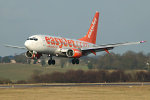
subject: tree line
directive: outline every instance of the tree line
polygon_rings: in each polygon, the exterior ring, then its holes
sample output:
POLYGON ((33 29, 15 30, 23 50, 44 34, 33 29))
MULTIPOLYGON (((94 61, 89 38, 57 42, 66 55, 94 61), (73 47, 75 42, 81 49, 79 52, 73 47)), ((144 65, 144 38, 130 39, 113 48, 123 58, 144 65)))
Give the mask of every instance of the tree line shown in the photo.
POLYGON ((118 70, 116 69, 130 70, 137 69, 141 70, 145 69, 149 69, 150 57, 150 53, 146 54, 145 54, 142 52, 138 52, 138 53, 131 51, 127 51, 127 52, 121 55, 120 54, 116 54, 112 52, 108 54, 109 53, 105 53, 97 57, 96 58, 92 57, 87 58, 87 61, 84 61, 88 64, 92 64, 91 63, 93 64, 90 66, 94 66, 90 69, 94 68, 97 69, 111 69, 118 70), (87 62, 90 61, 90 63, 87 62))
POLYGON ((0 79, 0 84, 16 83, 19 84, 36 83, 102 83, 107 82, 105 83, 120 82, 150 82, 150 73, 149 71, 145 72, 143 71, 139 71, 132 73, 126 73, 125 71, 121 70, 116 70, 111 72, 107 70, 90 70, 86 71, 82 70, 71 70, 64 72, 55 72, 51 73, 41 74, 40 71, 36 70, 31 76, 30 79, 26 80, 20 80, 16 82, 13 82, 7 79, 0 79))
POLYGON ((37 83, 101 83, 108 82, 106 83, 117 82, 149 82, 150 80, 150 72, 146 71, 148 72, 141 71, 133 73, 124 73, 126 72, 122 70, 118 70, 110 72, 106 70, 95 70, 97 71, 91 70, 86 71, 80 70, 70 70, 64 73, 62 72, 55 72, 51 73, 43 74, 34 73, 31 77, 32 82, 31 80, 30 82, 37 83))
MULTIPOLYGON (((109 53, 103 53, 102 55, 89 57, 90 56, 82 57, 81 60, 80 65, 88 65, 86 66, 90 69, 115 69, 113 70, 121 69, 126 70, 139 69, 141 70, 146 69, 150 69, 149 67, 150 61, 150 53, 146 54, 142 53, 144 52, 139 52, 137 53, 132 51, 128 51, 123 54, 117 54, 112 52, 108 54, 109 53)), ((0 62, 3 63, 10 63, 10 59, 12 59, 13 58, 16 62, 17 63, 30 64, 31 62, 31 60, 26 58, 24 55, 25 54, 19 54, 21 55, 16 55, 12 57, 13 56, 9 57, 9 56, 4 57, 0 57, 0 62)), ((61 59, 62 60, 60 66, 64 67, 67 61, 69 62, 69 59, 64 61, 65 60, 61 59)), ((45 63, 45 58, 42 58, 41 63, 42 67, 43 66, 47 63, 45 63)), ((36 64, 37 62, 37 60, 34 60, 33 64, 36 64)))

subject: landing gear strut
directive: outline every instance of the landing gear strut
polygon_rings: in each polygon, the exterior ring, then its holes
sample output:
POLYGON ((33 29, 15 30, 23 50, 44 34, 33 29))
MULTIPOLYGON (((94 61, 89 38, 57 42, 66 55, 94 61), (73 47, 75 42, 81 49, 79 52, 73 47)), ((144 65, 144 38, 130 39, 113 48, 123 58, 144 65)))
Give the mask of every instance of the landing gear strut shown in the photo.
POLYGON ((48 64, 50 65, 52 65, 50 64, 55 65, 55 60, 51 58, 53 57, 51 56, 50 55, 50 60, 48 60, 48 64))
POLYGON ((73 59, 72 60, 72 64, 79 64, 79 59, 75 58, 73 59))

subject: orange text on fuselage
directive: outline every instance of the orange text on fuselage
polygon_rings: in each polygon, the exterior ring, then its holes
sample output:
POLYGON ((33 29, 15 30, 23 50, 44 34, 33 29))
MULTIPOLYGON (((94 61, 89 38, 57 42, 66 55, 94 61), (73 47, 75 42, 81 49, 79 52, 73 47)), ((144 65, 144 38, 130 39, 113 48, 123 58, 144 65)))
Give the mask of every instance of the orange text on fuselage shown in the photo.
POLYGON ((85 47, 89 47, 88 43, 79 41, 75 41, 71 39, 60 38, 52 37, 45 37, 45 39, 48 45, 49 44, 58 46, 59 44, 59 48, 62 48, 63 46, 68 47, 80 48, 85 47))

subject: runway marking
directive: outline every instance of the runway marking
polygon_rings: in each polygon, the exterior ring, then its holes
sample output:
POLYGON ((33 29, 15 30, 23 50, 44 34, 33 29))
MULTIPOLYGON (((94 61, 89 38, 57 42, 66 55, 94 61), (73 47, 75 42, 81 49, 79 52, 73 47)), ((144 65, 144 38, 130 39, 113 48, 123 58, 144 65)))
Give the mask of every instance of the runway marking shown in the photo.
POLYGON ((81 87, 86 86, 131 86, 142 85, 140 86, 146 85, 150 85, 150 83, 85 83, 81 84, 77 83, 78 84, 74 83, 69 83, 71 84, 67 83, 69 84, 20 84, 6 85, 0 85, 0 88, 27 88, 42 87, 76 87, 83 86, 81 87))

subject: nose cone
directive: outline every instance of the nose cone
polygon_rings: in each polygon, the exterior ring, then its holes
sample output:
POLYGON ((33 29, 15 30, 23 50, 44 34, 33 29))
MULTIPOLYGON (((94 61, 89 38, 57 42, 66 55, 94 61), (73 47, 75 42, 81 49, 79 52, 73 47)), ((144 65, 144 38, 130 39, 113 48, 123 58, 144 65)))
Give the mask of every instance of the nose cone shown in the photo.
POLYGON ((32 44, 31 42, 27 40, 24 44, 27 49, 30 50, 31 50, 32 44))

